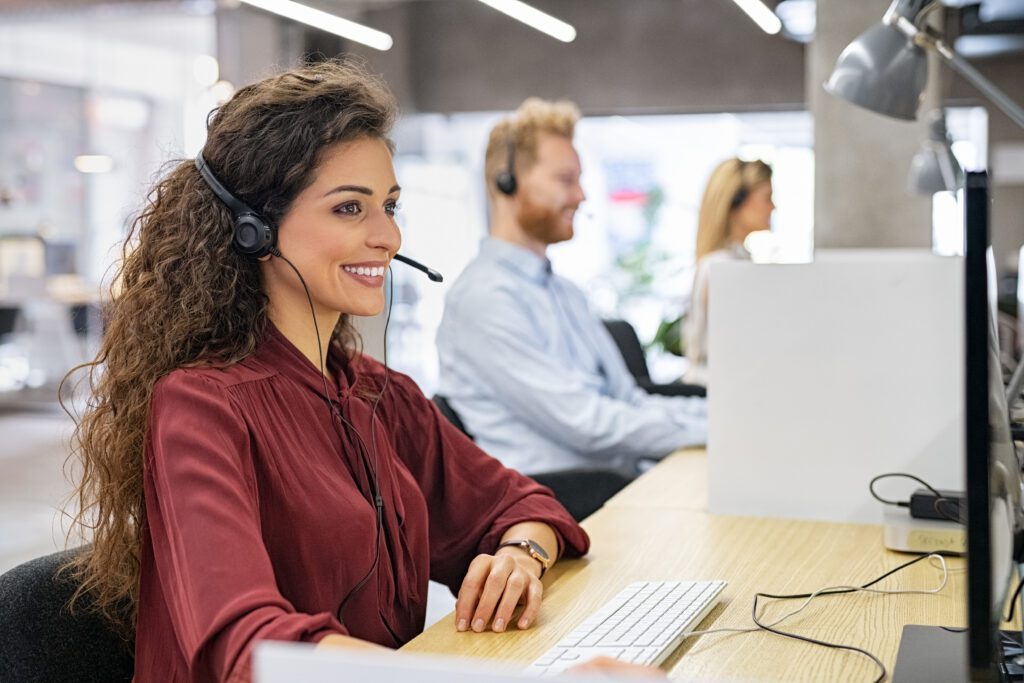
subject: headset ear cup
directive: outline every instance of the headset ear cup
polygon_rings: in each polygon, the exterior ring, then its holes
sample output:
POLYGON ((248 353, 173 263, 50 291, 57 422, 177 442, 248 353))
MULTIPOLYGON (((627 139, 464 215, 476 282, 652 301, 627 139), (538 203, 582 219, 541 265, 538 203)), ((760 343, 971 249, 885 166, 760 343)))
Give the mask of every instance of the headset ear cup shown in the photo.
POLYGON ((517 181, 515 175, 508 171, 503 171, 496 176, 495 181, 495 185, 500 192, 508 196, 514 195, 517 189, 517 181))
POLYGON ((276 242, 276 235, 273 228, 257 216, 250 214, 236 217, 233 239, 235 249, 244 255, 253 258, 260 258, 270 253, 276 242))
POLYGON ((730 209, 735 209, 739 207, 746 199, 749 193, 747 187, 741 187, 735 194, 732 199, 730 203, 730 209))

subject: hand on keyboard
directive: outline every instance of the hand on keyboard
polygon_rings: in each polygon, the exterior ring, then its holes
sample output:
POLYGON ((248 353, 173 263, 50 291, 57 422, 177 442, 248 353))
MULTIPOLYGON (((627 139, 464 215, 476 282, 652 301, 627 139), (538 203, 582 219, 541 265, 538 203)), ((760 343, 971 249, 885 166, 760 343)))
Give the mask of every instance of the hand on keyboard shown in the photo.
POLYGON ((605 672, 613 674, 641 678, 668 679, 664 671, 656 667, 643 666, 622 662, 606 656, 601 656, 571 668, 566 673, 582 673, 605 672))
POLYGON ((492 631, 499 632, 506 630, 518 604, 526 605, 516 625, 524 630, 533 624, 539 610, 544 587, 538 577, 540 565, 528 555, 518 551, 514 553, 493 555, 480 554, 473 560, 460 588, 455 611, 456 627, 458 631, 465 631, 470 628, 475 632, 483 632, 490 622, 492 631))

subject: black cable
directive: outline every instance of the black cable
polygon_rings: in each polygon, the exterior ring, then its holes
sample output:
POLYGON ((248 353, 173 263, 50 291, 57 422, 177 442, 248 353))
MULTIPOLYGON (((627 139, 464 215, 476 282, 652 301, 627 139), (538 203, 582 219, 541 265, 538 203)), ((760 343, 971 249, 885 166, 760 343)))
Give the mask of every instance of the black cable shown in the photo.
POLYGON ((881 498, 874 489, 875 483, 881 479, 895 477, 907 478, 916 481, 929 490, 936 497, 933 503, 934 512, 941 518, 961 524, 965 523, 961 517, 951 512, 942 509, 944 505, 957 503, 958 501, 944 496, 936 489, 919 477, 906 473, 886 473, 874 477, 869 484, 869 491, 874 498, 883 504, 907 508, 910 508, 910 501, 894 501, 881 498))
POLYGON ((1024 572, 1022 574, 1015 590, 1010 600, 1010 606, 1008 615, 1004 619, 1005 622, 1009 622, 1013 620, 1015 612, 1015 605, 1024 585, 1024 572))
MULTIPOLYGON (((870 658, 882 672, 873 683, 879 683, 885 679, 888 673, 885 666, 878 657, 864 649, 849 645, 828 642, 782 630, 762 623, 758 617, 758 598, 779 600, 806 599, 812 596, 834 595, 858 592, 855 588, 838 588, 812 593, 780 595, 759 592, 755 593, 752 610, 752 619, 755 625, 764 630, 782 636, 834 649, 841 649, 858 653, 870 658)), ((858 587, 861 589, 867 589, 895 573, 918 562, 931 556, 933 554, 923 554, 892 569, 869 582, 858 587)))
MULTIPOLYGON (((337 611, 337 616, 340 623, 344 624, 343 611, 354 596, 358 594, 377 569, 380 555, 380 546, 383 524, 383 501, 376 472, 377 463, 376 442, 374 437, 375 417, 377 406, 384 391, 387 387, 389 378, 386 361, 386 340, 387 326, 390 320, 390 308, 388 309, 384 335, 385 345, 385 376, 381 390, 376 397, 371 412, 372 463, 366 469, 373 490, 376 525, 374 559, 367 572, 348 593, 341 603, 337 611)), ((298 268, 274 246, 271 250, 272 255, 281 259, 294 271, 303 287, 311 312, 317 341, 320 373, 324 391, 323 395, 332 414, 354 434, 362 455, 365 467, 368 460, 368 449, 362 437, 356 429, 342 414, 331 398, 326 378, 324 363, 324 356, 315 309, 309 289, 298 268)))
POLYGON ((875 483, 880 480, 885 478, 898 477, 909 478, 919 483, 926 488, 938 498, 944 500, 949 500, 942 495, 939 491, 923 480, 911 474, 894 472, 882 474, 875 477, 869 482, 869 490, 871 494, 875 499, 884 504, 902 507, 910 507, 910 501, 894 501, 883 499, 875 492, 874 487, 875 483))

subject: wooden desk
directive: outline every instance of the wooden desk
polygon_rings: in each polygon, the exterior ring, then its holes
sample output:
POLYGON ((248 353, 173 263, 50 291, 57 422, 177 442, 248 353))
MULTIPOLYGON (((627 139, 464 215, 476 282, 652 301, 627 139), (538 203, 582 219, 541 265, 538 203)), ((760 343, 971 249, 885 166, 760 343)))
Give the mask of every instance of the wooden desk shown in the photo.
POLYGON ((703 512, 708 509, 707 461, 705 449, 681 449, 662 461, 652 470, 632 483, 605 503, 605 507, 620 508, 625 507, 678 509, 703 512))
MULTIPOLYGON (((528 663, 536 659, 630 581, 666 579, 723 579, 729 582, 721 601, 700 628, 750 627, 752 599, 755 591, 782 593, 811 592, 830 585, 865 583, 911 557, 883 549, 881 526, 711 515, 695 507, 706 504, 706 465, 703 451, 683 451, 670 457, 621 492, 582 524, 593 540, 590 554, 585 559, 560 562, 545 579, 546 593, 538 624, 529 630, 479 634, 455 632, 452 617, 446 617, 404 647, 406 651, 528 663)), ((711 634, 686 641, 663 665, 673 680, 824 681, 872 681, 877 675, 877 667, 863 655, 820 647, 763 632, 738 634, 711 634)), ((859 646, 881 658, 891 675, 903 624, 965 625, 963 560, 952 558, 949 582, 941 594, 888 596, 861 594, 817 598, 805 611, 784 623, 784 628, 819 639, 859 646)), ((939 584, 941 570, 922 562, 880 583, 879 588, 933 588, 939 584)), ((767 619, 797 607, 793 600, 761 610, 767 619)))

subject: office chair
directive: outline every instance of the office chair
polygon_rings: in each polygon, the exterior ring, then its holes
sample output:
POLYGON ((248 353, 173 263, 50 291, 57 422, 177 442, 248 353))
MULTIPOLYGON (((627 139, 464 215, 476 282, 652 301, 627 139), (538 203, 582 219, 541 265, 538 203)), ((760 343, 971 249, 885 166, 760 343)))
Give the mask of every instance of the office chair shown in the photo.
POLYGON ((78 548, 37 558, 12 569, 0 577, 0 681, 26 683, 92 683, 98 681, 131 683, 134 669, 133 643, 116 633, 104 618, 90 611, 86 603, 76 607, 74 614, 69 611, 67 605, 77 586, 69 574, 57 575, 57 569, 84 548, 78 548))
POLYGON ((566 509, 576 521, 582 521, 602 507, 604 503, 632 481, 616 471, 596 468, 580 468, 529 475, 536 482, 551 489, 557 499, 566 509))
POLYGON ((661 384, 651 381, 643 347, 633 327, 629 322, 622 320, 602 320, 603 324, 612 337, 621 354, 629 371, 635 379, 638 385, 648 393, 671 396, 706 396, 706 387, 679 383, 661 384))
POLYGON ((475 440, 472 434, 468 431, 460 417, 452 407, 446 397, 440 394, 436 394, 431 398, 444 417, 452 424, 472 440, 475 440))
MULTIPOLYGON (((557 499, 577 521, 581 521, 601 507, 605 501, 629 483, 630 479, 615 471, 596 468, 557 471, 529 476, 542 485, 551 489, 557 499)), ((472 435, 466 428, 460 417, 443 395, 434 395, 433 400, 443 415, 456 427, 471 439, 472 435)))

